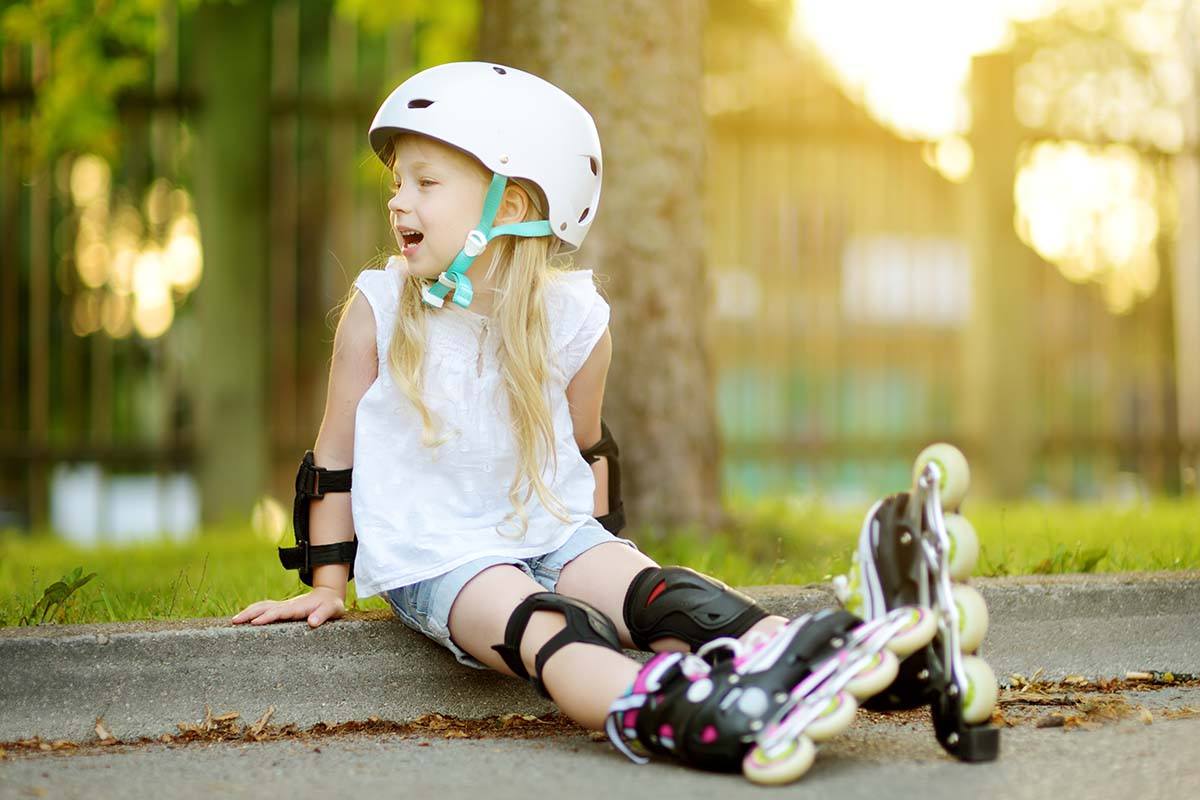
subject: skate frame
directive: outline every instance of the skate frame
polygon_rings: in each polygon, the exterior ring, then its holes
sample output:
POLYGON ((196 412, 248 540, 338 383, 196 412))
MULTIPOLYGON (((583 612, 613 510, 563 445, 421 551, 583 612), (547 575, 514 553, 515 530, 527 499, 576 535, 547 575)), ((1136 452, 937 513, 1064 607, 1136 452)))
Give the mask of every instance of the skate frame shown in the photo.
POLYGON ((755 738, 757 746, 769 757, 777 757, 788 750, 793 742, 824 713, 829 704, 886 648, 886 644, 909 623, 909 607, 902 607, 873 622, 867 623, 849 634, 849 641, 833 645, 842 649, 791 690, 789 699, 773 714, 772 718, 755 738))
POLYGON ((918 602, 923 606, 937 610, 942 643, 942 665, 951 677, 946 691, 953 696, 965 697, 967 689, 967 681, 962 667, 958 612, 953 597, 949 572, 949 558, 950 540, 946 530, 940 494, 941 468, 934 462, 929 462, 919 475, 906 510, 910 530, 918 532, 919 543, 926 567, 918 576, 918 602), (931 588, 937 602, 931 602, 931 588), (927 529, 932 537, 924 535, 927 529), (935 585, 930 586, 931 575, 935 585))
MULTIPOLYGON (((937 738, 944 748, 961 760, 978 762, 995 760, 999 750, 999 730, 986 724, 968 725, 963 718, 963 702, 967 695, 967 681, 963 665, 959 629, 959 613, 952 593, 949 565, 950 540, 945 524, 940 493, 941 467, 931 460, 918 476, 905 512, 909 530, 916 532, 925 566, 917 576, 919 604, 936 609, 941 636, 940 671, 944 689, 932 703, 931 711, 937 738)), ((934 675, 926 674, 924 678, 937 688, 934 675)), ((930 647, 930 658, 940 656, 930 647)))

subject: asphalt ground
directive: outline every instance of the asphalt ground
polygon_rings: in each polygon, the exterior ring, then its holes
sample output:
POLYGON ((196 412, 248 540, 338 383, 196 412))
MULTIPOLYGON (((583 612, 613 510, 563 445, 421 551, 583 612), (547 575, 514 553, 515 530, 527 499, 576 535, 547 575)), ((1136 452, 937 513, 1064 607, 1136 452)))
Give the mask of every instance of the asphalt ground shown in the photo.
POLYGON ((628 762, 598 736, 539 721, 532 724, 534 738, 444 738, 456 728, 414 733, 311 735, 264 742, 229 741, 176 744, 90 746, 68 751, 9 751, 0 761, 0 799, 143 797, 204 798, 379 796, 510 799, 559 795, 578 800, 638 797, 736 800, 775 791, 796 797, 878 800, 883 797, 959 800, 963 798, 1191 798, 1200 786, 1200 685, 1184 686, 1136 686, 1123 692, 1082 684, 1021 685, 1005 692, 997 719, 1003 723, 1001 758, 985 765, 953 761, 936 745, 925 710, 880 715, 862 711, 850 732, 822 746, 813 768, 798 782, 776 790, 756 787, 739 776, 701 772, 662 759, 640 767, 628 762), (535 729, 541 724, 552 728, 548 737, 535 729))
MULTIPOLYGON (((468 719, 508 713, 543 714, 553 709, 527 685, 492 673, 463 668, 446 651, 384 614, 329 623, 311 631, 303 621, 259 627, 232 626, 224 619, 156 623, 0 629, 0 743, 37 737, 78 742, 93 741, 98 718, 117 740, 159 736, 203 719, 208 708, 216 715, 238 712, 244 720, 257 720, 271 708, 272 724, 306 726, 379 718, 404 722, 433 712, 468 719)), ((1130 671, 1200 672, 1200 572, 975 580, 990 609, 991 624, 982 652, 1003 684, 1014 674, 1052 679, 1074 674, 1090 678, 1119 677, 1130 671)), ((770 610, 788 617, 835 604, 827 588, 776 586, 746 589, 770 610)))
MULTIPOLYGON (((287 792, 298 798, 345 792, 368 796, 395 792, 500 798, 550 792, 609 799, 615 791, 640 796, 736 797, 761 790, 738 777, 699 772, 663 760, 641 768, 628 763, 606 743, 559 718, 522 683, 458 666, 446 653, 388 618, 367 617, 310 629, 302 623, 235 629, 224 620, 0 630, 0 797, 259 797, 287 792)), ((973 766, 955 762, 936 745, 925 710, 885 715, 862 712, 850 733, 824 746, 810 775, 783 791, 823 797, 1194 797, 1200 793, 1200 588, 1200 572, 975 581, 988 601, 992 622, 983 653, 1005 685, 995 722, 1003 726, 1001 759, 973 766), (1118 681, 1133 670, 1148 679, 1118 681)), ((823 587, 769 587, 748 590, 770 609, 789 616, 831 604, 832 596, 823 587)))

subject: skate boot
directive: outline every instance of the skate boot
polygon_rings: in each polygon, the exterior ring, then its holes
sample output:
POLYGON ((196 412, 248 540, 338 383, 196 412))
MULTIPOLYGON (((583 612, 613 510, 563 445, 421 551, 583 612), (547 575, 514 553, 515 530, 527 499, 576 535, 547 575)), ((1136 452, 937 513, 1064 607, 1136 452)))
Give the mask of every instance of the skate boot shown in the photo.
POLYGON ((886 617, 892 608, 917 604, 933 609, 939 628, 933 641, 903 661, 896 681, 866 706, 879 711, 930 705, 937 739, 946 751, 963 761, 990 761, 998 757, 999 731, 988 724, 997 700, 997 681, 989 665, 975 654, 986 634, 988 619, 986 604, 977 590, 962 583, 973 571, 980 547, 974 530, 964 517, 947 511, 958 508, 969 484, 969 470, 962 452, 947 444, 936 444, 924 449, 914 465, 914 490, 884 498, 868 512, 848 576, 835 577, 834 587, 843 607, 867 621, 886 617))
POLYGON ((814 743, 836 736, 849 726, 860 701, 880 693, 896 678, 900 657, 915 653, 932 641, 937 624, 930 610, 918 607, 901 607, 866 624, 843 610, 830 610, 794 619, 773 635, 717 639, 701 647, 696 654, 666 653, 655 655, 639 673, 628 693, 613 702, 605 727, 612 743, 632 760, 644 764, 646 757, 633 751, 668 754, 689 765, 718 771, 741 771, 755 783, 786 783, 801 777, 816 756, 814 743))

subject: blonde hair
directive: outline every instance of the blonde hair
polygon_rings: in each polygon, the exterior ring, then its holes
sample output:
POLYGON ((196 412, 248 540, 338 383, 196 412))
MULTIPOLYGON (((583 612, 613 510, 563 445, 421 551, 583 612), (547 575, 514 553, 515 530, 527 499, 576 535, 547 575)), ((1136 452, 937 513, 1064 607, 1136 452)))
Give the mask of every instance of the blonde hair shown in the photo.
MULTIPOLYGON (((549 327, 543 299, 546 285, 554 280, 561 267, 550 262, 558 250, 558 238, 551 236, 533 238, 504 236, 496 241, 495 254, 486 271, 497 278, 493 317, 499 332, 499 366, 507 397, 513 435, 517 445, 517 469, 508 490, 513 509, 497 531, 508 538, 523 538, 528 526, 527 504, 534 494, 549 512, 564 523, 569 522, 566 509, 542 479, 542 466, 548 462, 557 470, 555 435, 547 391, 549 380, 549 327), (506 533, 504 529, 509 521, 515 522, 516 534, 506 533)), ((410 401, 422 420, 422 445, 435 449, 447 441, 439 431, 442 423, 423 400, 423 377, 427 315, 444 312, 422 302, 422 290, 435 281, 407 274, 401 280, 399 305, 387 355, 389 373, 402 394, 410 401)), ((523 181, 515 181, 531 200, 526 220, 545 219, 540 191, 523 181)))

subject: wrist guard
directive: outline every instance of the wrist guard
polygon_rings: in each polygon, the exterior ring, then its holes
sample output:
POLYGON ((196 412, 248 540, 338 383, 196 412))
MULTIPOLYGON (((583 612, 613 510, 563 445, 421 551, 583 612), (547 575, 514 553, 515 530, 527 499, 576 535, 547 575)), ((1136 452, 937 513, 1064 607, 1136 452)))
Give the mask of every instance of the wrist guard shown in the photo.
POLYGON ((280 561, 285 569, 297 569, 302 582, 311 588, 314 567, 335 563, 350 563, 349 580, 353 580, 353 564, 357 548, 357 540, 314 546, 309 543, 309 517, 311 500, 323 498, 327 492, 349 492, 351 488, 352 469, 330 470, 316 466, 313 451, 307 450, 300 465, 295 482, 296 494, 293 509, 293 524, 296 546, 278 549, 280 561))
POLYGON ((621 477, 619 461, 619 450, 609 428, 601 419, 601 439, 585 450, 581 451, 582 456, 590 466, 601 458, 605 458, 608 466, 608 513, 596 518, 606 530, 614 534, 620 533, 625 527, 626 523, 621 492, 621 477))

